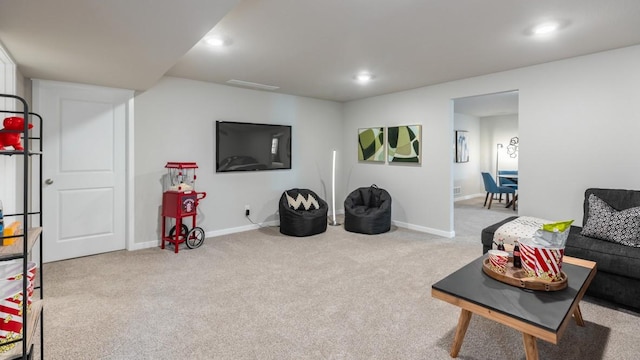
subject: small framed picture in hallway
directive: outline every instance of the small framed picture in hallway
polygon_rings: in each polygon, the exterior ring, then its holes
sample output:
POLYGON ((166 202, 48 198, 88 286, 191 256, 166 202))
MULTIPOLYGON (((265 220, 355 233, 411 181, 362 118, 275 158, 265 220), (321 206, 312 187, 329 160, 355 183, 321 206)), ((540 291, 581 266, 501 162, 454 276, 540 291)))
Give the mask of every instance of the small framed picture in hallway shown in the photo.
POLYGON ((455 137, 456 140, 455 145, 455 163, 464 163, 469 161, 469 153, 468 136, 468 132, 463 130, 455 130, 455 137))

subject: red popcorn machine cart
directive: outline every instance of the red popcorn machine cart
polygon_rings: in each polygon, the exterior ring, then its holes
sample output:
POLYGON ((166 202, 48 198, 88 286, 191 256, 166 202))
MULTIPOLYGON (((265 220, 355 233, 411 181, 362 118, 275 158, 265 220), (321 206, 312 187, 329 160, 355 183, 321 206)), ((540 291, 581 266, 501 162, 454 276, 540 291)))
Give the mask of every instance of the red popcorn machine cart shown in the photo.
POLYGON ((201 246, 205 237, 204 229, 196 226, 197 208, 199 200, 206 198, 206 192, 197 192, 194 190, 196 177, 195 171, 198 167, 195 162, 168 162, 165 166, 168 170, 169 187, 163 192, 162 207, 162 239, 161 248, 165 249, 165 241, 174 244, 174 252, 178 253, 180 244, 184 242, 188 248, 193 249, 201 246), (166 231, 167 223, 167 218, 171 218, 175 219, 175 225, 170 229, 168 235, 166 231), (191 225, 191 229, 186 225, 182 218, 192 217, 191 225))

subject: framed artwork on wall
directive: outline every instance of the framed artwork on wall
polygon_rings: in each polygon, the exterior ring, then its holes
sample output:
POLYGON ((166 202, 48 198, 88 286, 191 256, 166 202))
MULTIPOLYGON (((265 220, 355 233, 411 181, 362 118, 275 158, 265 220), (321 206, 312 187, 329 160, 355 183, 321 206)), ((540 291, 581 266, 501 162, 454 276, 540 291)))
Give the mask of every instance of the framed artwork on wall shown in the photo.
POLYGON ((358 161, 371 162, 385 162, 385 142, 384 133, 385 135, 384 127, 376 127, 374 128, 364 128, 358 129, 358 161))
POLYGON ((468 136, 468 132, 463 130, 455 130, 455 163, 462 163, 469 162, 469 153, 468 136))
POLYGON ((402 126, 388 127, 388 140, 387 157, 389 163, 398 163, 421 164, 421 125, 409 125, 407 126, 402 126))
POLYGON ((518 154, 519 143, 519 139, 516 135, 516 137, 512 137, 508 146, 507 147, 507 154, 512 158, 517 158, 518 154))

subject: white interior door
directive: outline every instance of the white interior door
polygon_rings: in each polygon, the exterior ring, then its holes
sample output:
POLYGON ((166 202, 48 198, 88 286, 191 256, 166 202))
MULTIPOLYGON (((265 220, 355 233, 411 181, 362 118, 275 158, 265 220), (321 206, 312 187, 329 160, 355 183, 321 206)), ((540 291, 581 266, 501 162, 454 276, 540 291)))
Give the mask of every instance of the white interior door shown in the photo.
MULTIPOLYGON (((16 176, 16 156, 0 156, 0 199, 3 203, 4 213, 14 213, 18 212, 16 195, 17 191, 16 176)), ((7 94, 16 94, 17 87, 16 80, 16 66, 10 56, 4 49, 0 42, 0 93, 7 94)), ((0 108, 4 110, 14 110, 23 111, 22 104, 16 105, 15 101, 4 98, 0 98, 0 108)), ((11 115, 4 113, 0 113, 0 119, 11 115)))
POLYGON ((123 249, 126 244, 126 129, 129 113, 128 102, 133 96, 133 91, 75 84, 34 80, 34 108, 43 118, 43 229, 43 261, 47 262, 123 249))

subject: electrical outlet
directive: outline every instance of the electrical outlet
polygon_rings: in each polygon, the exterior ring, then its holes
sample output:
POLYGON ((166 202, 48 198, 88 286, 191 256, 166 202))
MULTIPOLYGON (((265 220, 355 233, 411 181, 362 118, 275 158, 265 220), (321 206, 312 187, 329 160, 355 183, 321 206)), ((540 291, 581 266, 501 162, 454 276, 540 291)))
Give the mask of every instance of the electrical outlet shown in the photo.
POLYGON ((248 216, 246 217, 250 216, 250 205, 245 205, 245 216, 248 216))

